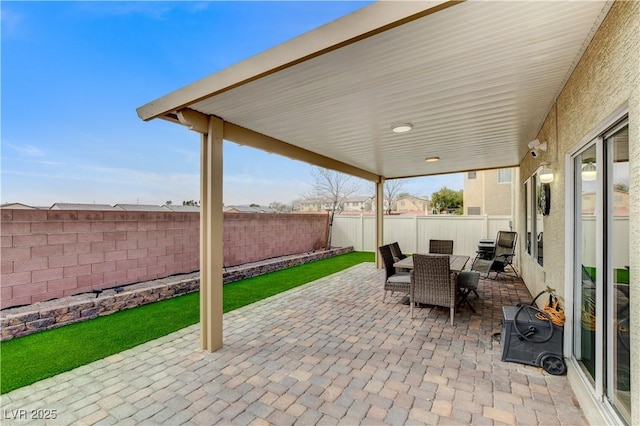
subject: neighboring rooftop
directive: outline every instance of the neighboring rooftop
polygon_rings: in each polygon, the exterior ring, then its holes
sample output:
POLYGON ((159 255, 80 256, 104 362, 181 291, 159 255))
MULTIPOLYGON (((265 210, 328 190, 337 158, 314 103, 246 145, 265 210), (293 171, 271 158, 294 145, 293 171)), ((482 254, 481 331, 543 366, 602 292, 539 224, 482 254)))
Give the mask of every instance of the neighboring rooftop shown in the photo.
POLYGON ((198 206, 186 205, 176 205, 170 204, 172 205, 163 205, 162 208, 168 210, 178 212, 200 212, 200 207, 198 206))
POLYGON ((271 208, 267 207, 257 206, 235 205, 233 206, 228 206, 224 207, 223 211, 226 212, 249 213, 276 213, 277 211, 271 208))
POLYGON ((19 203, 8 203, 0 205, 0 208, 15 209, 26 209, 24 210, 31 209, 40 209, 41 207, 30 206, 25 204, 19 203))
POLYGON ((79 203, 55 203, 49 208, 52 210, 114 210, 113 206, 106 204, 101 204, 79 203))
POLYGON ((113 207, 118 210, 131 211, 167 211, 161 206, 156 205, 134 204, 117 204, 113 207))
POLYGON ((166 205, 160 206, 156 205, 136 204, 117 204, 114 206, 107 204, 83 203, 54 203, 51 207, 41 206, 33 206, 21 203, 5 203, 0 206, 0 208, 11 209, 20 209, 29 210, 33 209, 46 210, 98 210, 102 211, 107 210, 142 211, 163 211, 186 212, 199 212, 201 207, 188 205, 166 205))

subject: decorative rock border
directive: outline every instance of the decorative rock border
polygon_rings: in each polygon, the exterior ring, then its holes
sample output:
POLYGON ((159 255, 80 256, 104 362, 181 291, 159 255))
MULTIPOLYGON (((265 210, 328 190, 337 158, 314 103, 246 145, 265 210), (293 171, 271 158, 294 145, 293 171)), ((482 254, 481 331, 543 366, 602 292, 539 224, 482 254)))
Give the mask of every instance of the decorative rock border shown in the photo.
POLYGON ((296 266, 306 263, 348 253, 353 251, 353 247, 346 247, 344 248, 336 248, 328 250, 324 250, 312 251, 301 254, 285 256, 237 266, 226 268, 223 274, 223 282, 226 283, 261 275, 271 272, 296 266))
MULTIPOLYGON (((4 310, 0 312, 0 340, 2 341, 110 314, 123 310, 197 291, 200 285, 199 271, 150 281, 143 282, 92 293, 86 293, 4 310)), ((252 277, 318 260, 352 252, 354 247, 348 247, 304 253, 276 258, 225 269, 223 276, 223 284, 252 277)))

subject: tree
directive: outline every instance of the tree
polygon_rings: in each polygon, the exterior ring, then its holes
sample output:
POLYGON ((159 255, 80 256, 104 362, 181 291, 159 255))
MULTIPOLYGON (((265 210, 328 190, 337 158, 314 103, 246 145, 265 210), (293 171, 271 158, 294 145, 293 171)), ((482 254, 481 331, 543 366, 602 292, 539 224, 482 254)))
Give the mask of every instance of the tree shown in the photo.
POLYGON ((463 190, 456 191, 449 189, 446 186, 432 194, 432 209, 434 214, 439 214, 443 211, 453 211, 454 214, 461 214, 463 202, 463 190))
POLYGON ((335 171, 315 166, 311 170, 312 180, 312 193, 306 198, 319 198, 325 200, 329 206, 329 233, 328 237, 327 248, 331 248, 331 233, 334 215, 336 211, 341 211, 345 199, 354 195, 359 191, 360 187, 359 183, 351 176, 335 171))
POLYGON ((291 207, 286 204, 280 202, 274 201, 269 204, 269 208, 270 208, 278 212, 287 212, 291 211, 291 207))
POLYGON ((392 180, 385 180, 384 185, 384 198, 387 203, 386 214, 390 215, 395 205, 401 194, 404 189, 404 181, 397 179, 392 180))
POLYGON ((188 201, 183 201, 182 204, 184 206, 195 206, 199 207, 200 205, 200 201, 190 200, 188 201))
POLYGON ((628 183, 615 183, 613 186, 614 191, 616 191, 624 193, 629 193, 629 187, 628 183))
POLYGON ((170 200, 169 200, 165 202, 165 205, 172 205, 172 201, 170 200))

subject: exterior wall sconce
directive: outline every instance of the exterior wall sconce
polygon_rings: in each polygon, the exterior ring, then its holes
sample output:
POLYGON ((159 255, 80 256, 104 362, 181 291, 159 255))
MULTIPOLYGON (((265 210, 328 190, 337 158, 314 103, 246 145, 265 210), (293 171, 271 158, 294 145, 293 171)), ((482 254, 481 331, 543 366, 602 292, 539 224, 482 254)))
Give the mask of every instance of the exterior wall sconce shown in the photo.
POLYGON ((548 164, 544 163, 542 169, 539 174, 539 178, 541 183, 549 183, 553 181, 554 177, 552 170, 548 167, 548 164))
POLYGON ((596 166, 591 162, 589 162, 582 166, 581 176, 582 174, 582 180, 585 181, 592 181, 596 180, 597 176, 597 171, 596 166))

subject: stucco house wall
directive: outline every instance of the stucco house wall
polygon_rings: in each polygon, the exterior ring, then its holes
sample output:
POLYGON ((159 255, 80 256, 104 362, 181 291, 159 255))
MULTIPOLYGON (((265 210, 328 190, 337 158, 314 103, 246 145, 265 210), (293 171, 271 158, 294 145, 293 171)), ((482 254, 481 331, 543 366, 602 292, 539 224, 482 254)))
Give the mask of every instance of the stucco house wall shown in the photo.
MULTIPOLYGON (((534 173, 543 161, 549 162, 555 177, 551 185, 551 208, 549 216, 544 217, 545 253, 543 268, 524 251, 524 244, 519 244, 520 265, 523 278, 534 295, 549 285, 565 296, 565 288, 571 288, 571 283, 565 283, 565 265, 573 264, 571 240, 565 238, 566 208, 568 191, 565 166, 569 152, 597 135, 592 133, 600 129, 618 111, 628 107, 630 160, 630 261, 631 271, 640 271, 640 54, 640 1, 618 1, 613 5, 548 114, 536 138, 548 142, 548 150, 537 158, 525 157, 520 164, 520 192, 523 192, 522 183, 534 173)), ((632 401, 640 401, 640 318, 639 309, 632 309, 631 324, 631 377, 632 401)), ((630 284, 631 305, 637 308, 640 304, 640 274, 632 272, 630 284)), ((518 196, 517 223, 519 234, 525 235, 525 209, 523 195, 518 196)), ((632 418, 636 425, 640 422, 640 404, 634 403, 632 409, 632 418)), ((588 412, 590 404, 581 403, 588 415, 598 415, 593 412, 588 412)), ((591 418, 595 422, 600 420, 591 418)))
POLYGON ((430 214, 429 203, 428 199, 424 198, 417 197, 411 196, 406 196, 399 198, 396 202, 395 211, 400 212, 419 212, 423 214, 430 214))
POLYGON ((511 169, 512 183, 502 183, 498 182, 498 169, 475 171, 475 178, 469 178, 469 172, 464 174, 464 185, 463 198, 464 214, 469 214, 469 208, 480 208, 480 215, 512 215, 513 180, 517 179, 517 169, 511 169))

